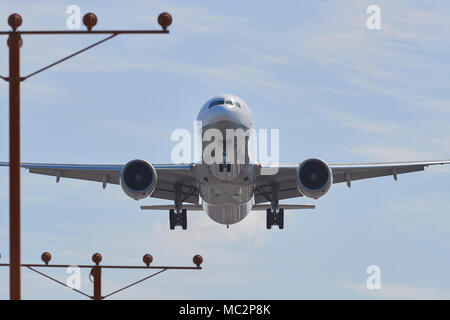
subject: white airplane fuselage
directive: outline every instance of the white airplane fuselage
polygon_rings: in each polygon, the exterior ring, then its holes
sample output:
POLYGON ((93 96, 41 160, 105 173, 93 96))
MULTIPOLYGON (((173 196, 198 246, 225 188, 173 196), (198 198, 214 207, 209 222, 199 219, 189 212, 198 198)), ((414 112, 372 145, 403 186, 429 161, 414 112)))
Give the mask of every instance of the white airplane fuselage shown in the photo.
POLYGON ((212 98, 202 107, 196 120, 202 122, 202 134, 204 141, 206 132, 220 131, 223 138, 216 143, 223 145, 223 155, 221 161, 212 163, 203 156, 208 153, 207 145, 214 140, 203 142, 202 153, 202 163, 199 167, 198 176, 199 190, 203 208, 207 215, 216 222, 227 225, 237 223, 247 216, 252 207, 254 175, 254 170, 250 163, 248 148, 248 143, 243 144, 233 137, 231 140, 227 140, 227 129, 246 131, 253 128, 253 121, 251 112, 246 103, 234 95, 222 94, 212 98), (234 160, 226 159, 226 148, 233 147, 235 156, 234 160), (238 151, 243 153, 244 161, 239 161, 238 151))

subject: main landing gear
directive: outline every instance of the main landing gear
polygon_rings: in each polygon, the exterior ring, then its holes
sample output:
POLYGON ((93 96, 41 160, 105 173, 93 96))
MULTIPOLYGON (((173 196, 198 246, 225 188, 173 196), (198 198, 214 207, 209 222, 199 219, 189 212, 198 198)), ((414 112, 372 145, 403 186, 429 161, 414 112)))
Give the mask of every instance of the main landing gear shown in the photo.
POLYGON ((188 229, 187 228, 187 211, 186 209, 182 209, 182 206, 183 200, 181 196, 181 186, 177 184, 174 187, 174 208, 176 209, 170 209, 169 212, 169 226, 170 230, 174 230, 176 226, 180 226, 184 230, 188 229))
POLYGON ((270 199, 271 205, 272 208, 267 209, 266 216, 266 225, 267 229, 271 229, 273 225, 274 226, 278 226, 280 230, 281 229, 284 229, 284 209, 278 207, 279 203, 279 197, 278 193, 279 189, 279 185, 277 184, 273 184, 272 187, 272 195, 270 199))
POLYGON ((272 226, 276 226, 277 225, 280 229, 284 229, 284 209, 281 208, 273 210, 274 209, 267 209, 267 216, 266 223, 267 229, 271 229, 272 226))
POLYGON ((176 213, 174 209, 170 209, 169 212, 169 224, 170 230, 174 230, 176 226, 181 226, 183 230, 187 230, 187 210, 185 209, 179 210, 178 209, 176 213))

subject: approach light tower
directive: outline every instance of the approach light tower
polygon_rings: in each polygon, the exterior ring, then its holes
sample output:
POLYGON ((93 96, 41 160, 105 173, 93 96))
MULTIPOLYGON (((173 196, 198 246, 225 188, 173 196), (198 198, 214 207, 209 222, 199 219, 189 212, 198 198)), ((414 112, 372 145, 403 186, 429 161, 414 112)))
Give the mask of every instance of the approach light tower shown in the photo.
POLYGON ((20 201, 20 83, 25 80, 79 54, 121 34, 169 34, 167 28, 172 22, 172 16, 168 13, 164 12, 159 15, 158 22, 163 30, 92 30, 97 23, 97 16, 92 13, 87 13, 83 18, 83 22, 88 31, 72 30, 22 31, 18 30, 22 23, 22 17, 16 13, 11 14, 8 19, 8 23, 12 30, 8 31, 1 31, 0 35, 8 35, 9 59, 9 77, 0 76, 1 79, 9 82, 9 150, 10 156, 9 160, 10 170, 10 300, 21 300, 21 224, 20 201), (108 37, 53 63, 30 74, 24 77, 20 76, 20 50, 23 44, 22 35, 67 35, 70 34, 108 34, 108 37))

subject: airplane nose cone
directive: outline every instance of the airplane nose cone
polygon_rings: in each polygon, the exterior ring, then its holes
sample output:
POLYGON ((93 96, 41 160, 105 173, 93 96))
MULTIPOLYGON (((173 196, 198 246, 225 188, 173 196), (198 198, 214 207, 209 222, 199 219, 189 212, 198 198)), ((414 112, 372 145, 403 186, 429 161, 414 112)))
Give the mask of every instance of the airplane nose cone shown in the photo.
POLYGON ((235 106, 229 105, 217 105, 208 110, 208 112, 205 118, 203 119, 204 125, 209 125, 217 122, 221 122, 225 121, 230 122, 239 122, 242 120, 240 115, 238 111, 235 106))

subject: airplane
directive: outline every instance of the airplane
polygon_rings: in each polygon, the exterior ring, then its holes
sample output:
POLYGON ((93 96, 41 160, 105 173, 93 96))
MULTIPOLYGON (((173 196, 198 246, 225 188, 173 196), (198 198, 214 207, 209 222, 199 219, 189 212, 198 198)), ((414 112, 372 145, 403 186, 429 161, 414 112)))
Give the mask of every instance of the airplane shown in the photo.
MULTIPOLYGON (((169 210, 169 229, 174 230, 177 226, 187 230, 187 211, 204 211, 213 221, 228 226, 240 222, 252 211, 266 211, 266 226, 268 230, 277 225, 279 229, 284 229, 284 210, 315 209, 314 205, 281 204, 280 200, 302 197, 317 199, 325 195, 333 184, 345 182, 350 188, 352 181, 391 175, 397 182, 397 175, 424 170, 429 165, 450 164, 449 160, 367 163, 331 164, 317 158, 311 158, 298 163, 265 164, 251 161, 247 139, 244 146, 244 162, 238 163, 238 157, 233 161, 227 160, 226 147, 230 142, 235 150, 242 150, 235 140, 229 142, 223 137, 223 161, 209 162, 203 158, 199 161, 186 164, 153 164, 141 159, 132 160, 125 164, 115 165, 22 163, 21 167, 28 169, 30 173, 54 176, 57 183, 62 178, 69 178, 101 182, 104 190, 108 184, 120 185, 126 195, 136 200, 140 200, 149 197, 171 200, 174 204, 164 205, 141 206, 141 210, 169 210), (263 174, 264 170, 275 169, 274 174, 263 174)), ((209 99, 201 108, 197 118, 202 124, 201 130, 203 134, 209 129, 215 129, 223 133, 228 129, 239 130, 248 130, 253 128, 253 118, 249 107, 242 99, 230 94, 220 94, 209 99)), ((209 145, 203 140, 202 151, 209 145)), ((8 162, 0 162, 0 166, 9 166, 8 162)))

